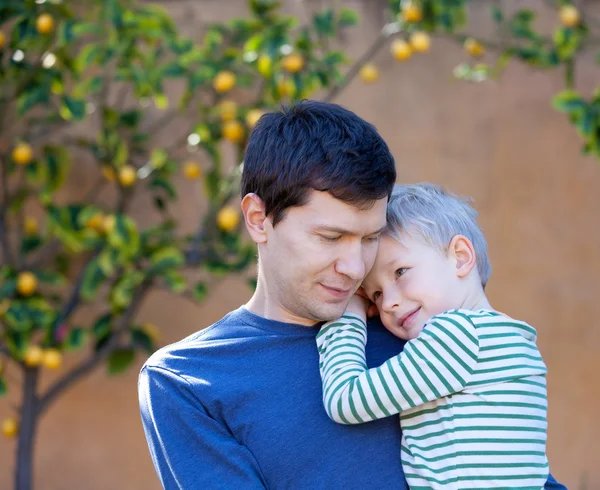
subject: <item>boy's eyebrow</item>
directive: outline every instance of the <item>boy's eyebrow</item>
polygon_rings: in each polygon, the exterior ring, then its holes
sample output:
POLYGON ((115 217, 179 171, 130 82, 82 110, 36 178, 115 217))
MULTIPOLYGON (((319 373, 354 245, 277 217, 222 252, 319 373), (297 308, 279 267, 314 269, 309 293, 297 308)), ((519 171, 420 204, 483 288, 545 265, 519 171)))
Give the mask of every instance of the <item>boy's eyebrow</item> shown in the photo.
MULTIPOLYGON (((323 225, 315 228, 316 230, 334 232, 332 233, 337 233, 345 235, 357 235, 352 231, 337 227, 333 226, 323 225)), ((373 232, 367 235, 377 235, 383 232, 387 225, 384 226, 377 230, 373 232)))

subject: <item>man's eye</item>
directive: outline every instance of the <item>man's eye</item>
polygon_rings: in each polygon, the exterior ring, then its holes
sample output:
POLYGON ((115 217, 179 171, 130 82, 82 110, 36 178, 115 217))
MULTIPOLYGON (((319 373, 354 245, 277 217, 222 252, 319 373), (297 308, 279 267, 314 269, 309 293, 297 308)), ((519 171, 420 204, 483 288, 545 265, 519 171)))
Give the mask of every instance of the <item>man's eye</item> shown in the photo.
POLYGON ((396 274, 398 278, 399 277, 406 273, 406 271, 409 269, 407 268, 400 268, 396 270, 396 274))
POLYGON ((327 236, 321 235, 322 239, 328 242, 333 242, 338 241, 341 237, 341 235, 337 236, 327 236))
POLYGON ((374 243, 378 242, 379 238, 379 235, 375 235, 377 236, 373 236, 365 237, 363 240, 368 243, 374 243))
POLYGON ((375 302, 381 297, 381 293, 380 291, 376 291, 373 295, 373 301, 375 302))

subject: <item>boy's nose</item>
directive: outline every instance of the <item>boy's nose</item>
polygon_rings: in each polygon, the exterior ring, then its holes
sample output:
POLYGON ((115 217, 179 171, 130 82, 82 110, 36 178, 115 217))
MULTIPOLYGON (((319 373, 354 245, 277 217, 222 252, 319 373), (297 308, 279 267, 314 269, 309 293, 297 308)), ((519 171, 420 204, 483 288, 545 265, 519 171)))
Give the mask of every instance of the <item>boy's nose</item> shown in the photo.
POLYGON ((387 313, 391 313, 398 308, 399 304, 399 300, 398 300, 397 296, 383 293, 383 300, 381 306, 382 310, 387 313))

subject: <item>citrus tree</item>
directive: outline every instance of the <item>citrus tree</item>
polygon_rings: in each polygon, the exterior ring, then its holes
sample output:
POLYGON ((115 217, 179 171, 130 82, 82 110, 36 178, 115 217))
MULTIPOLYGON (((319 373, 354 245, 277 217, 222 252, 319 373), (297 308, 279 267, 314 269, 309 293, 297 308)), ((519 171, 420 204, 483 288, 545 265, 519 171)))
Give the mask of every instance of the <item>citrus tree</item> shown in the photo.
POLYGON ((33 443, 41 415, 74 383, 103 364, 114 375, 129 367, 137 351, 151 353, 156 347, 156 329, 136 322, 136 315, 147 293, 158 286, 200 302, 208 293, 207 278, 244 270, 255 258, 255 248, 240 238, 238 209, 229 204, 237 194, 242 154, 250 129, 265 112, 341 82, 344 53, 328 48, 328 41, 342 28, 355 24, 358 17, 349 10, 319 12, 310 24, 302 27, 294 17, 282 15, 273 1, 250 0, 248 17, 206 27, 199 41, 181 35, 168 13, 160 7, 130 0, 49 1, 29 0, 4 0, 0 5, 0 345, 1 362, 19 374, 11 379, 0 373, 0 393, 15 390, 18 400, 14 415, 2 421, 3 435, 17 438, 16 489, 31 488, 33 443), (169 210, 178 193, 173 181, 179 173, 196 182, 207 209, 194 232, 185 234, 169 210), (156 220, 143 228, 130 210, 133 198, 144 194, 154 204, 156 220), (73 199, 75 160, 98 180, 81 199, 73 199), (75 319, 82 306, 93 305, 102 313, 78 325, 75 319), (49 386, 42 390, 40 380, 48 370, 54 370, 49 386), (78 349, 69 368, 63 367, 63 358, 78 349), (160 133, 169 133, 169 145, 159 145, 160 133), (178 98, 169 97, 169 84, 176 84, 178 98), (115 199, 98 199, 106 191, 115 199), (175 120, 183 130, 172 131, 175 120), (235 155, 230 162, 223 155, 235 155))
POLYGON ((333 48, 338 32, 359 20, 353 11, 336 8, 317 13, 308 25, 281 14, 274 0, 249 0, 249 16, 205 27, 200 40, 183 36, 164 8, 133 0, 89 0, 84 5, 74 0, 4 0, 0 5, 0 329, 0 356, 20 374, 14 380, 0 374, 0 393, 16 390, 19 399, 13 415, 2 422, 3 435, 17 439, 16 489, 30 489, 33 445, 41 415, 73 384, 103 364, 112 375, 127 369, 137 352, 150 353, 157 347, 156 327, 135 321, 138 310, 150 290, 162 287, 200 302, 209 294, 209 278, 243 270, 254 260, 255 248, 240 237, 238 210, 230 204, 237 192, 243 152, 249 131, 264 112, 312 95, 331 101, 358 75, 365 83, 376 83, 380 72, 371 59, 382 49, 389 48, 391 57, 403 63, 428 51, 437 36, 449 37, 464 46, 466 61, 455 68, 456 77, 476 83, 499 75, 512 58, 540 70, 561 69, 565 75, 565 89, 552 100, 557 110, 567 113, 583 141, 583 151, 600 157, 600 89, 589 95, 576 92, 575 63, 599 43, 592 31, 599 23, 569 2, 540 1, 540 8, 556 9, 556 30, 547 33, 536 30, 535 11, 522 9, 506 14, 498 1, 490 3, 490 12, 498 28, 495 36, 481 40, 469 35, 469 2, 465 0, 389 0, 389 20, 371 46, 351 65, 343 50, 333 48), (207 206, 194 232, 185 234, 171 212, 178 173, 198 183, 198 193, 207 206), (131 211, 131 201, 142 194, 155 205, 154 223, 144 227, 131 211), (70 199, 76 168, 73 159, 97 180, 79 200, 70 199), (79 324, 75 320, 81 308, 94 304, 102 313, 79 324), (52 369, 52 382, 42 391, 40 379, 52 369), (74 356, 71 368, 62 367, 65 355, 74 356), (100 197, 106 192, 115 197, 108 203, 100 197), (168 145, 159 144, 164 134, 170 135, 168 145))

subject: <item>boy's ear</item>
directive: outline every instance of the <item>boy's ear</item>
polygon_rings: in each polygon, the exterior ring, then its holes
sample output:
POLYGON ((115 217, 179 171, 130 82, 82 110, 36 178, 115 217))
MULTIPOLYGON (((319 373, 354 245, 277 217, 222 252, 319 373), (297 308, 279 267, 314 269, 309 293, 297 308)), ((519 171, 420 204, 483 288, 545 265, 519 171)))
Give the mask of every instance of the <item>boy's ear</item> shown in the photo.
POLYGON ((268 219, 265 213, 265 205, 261 198, 257 194, 249 193, 244 196, 241 203, 242 212, 245 220, 246 227, 253 241, 258 244, 267 242, 266 226, 268 219))
POLYGON ((452 238, 449 247, 448 252, 455 261, 456 267, 456 273, 458 277, 466 277, 476 265, 476 256, 472 242, 469 239, 462 235, 457 235, 452 238))

